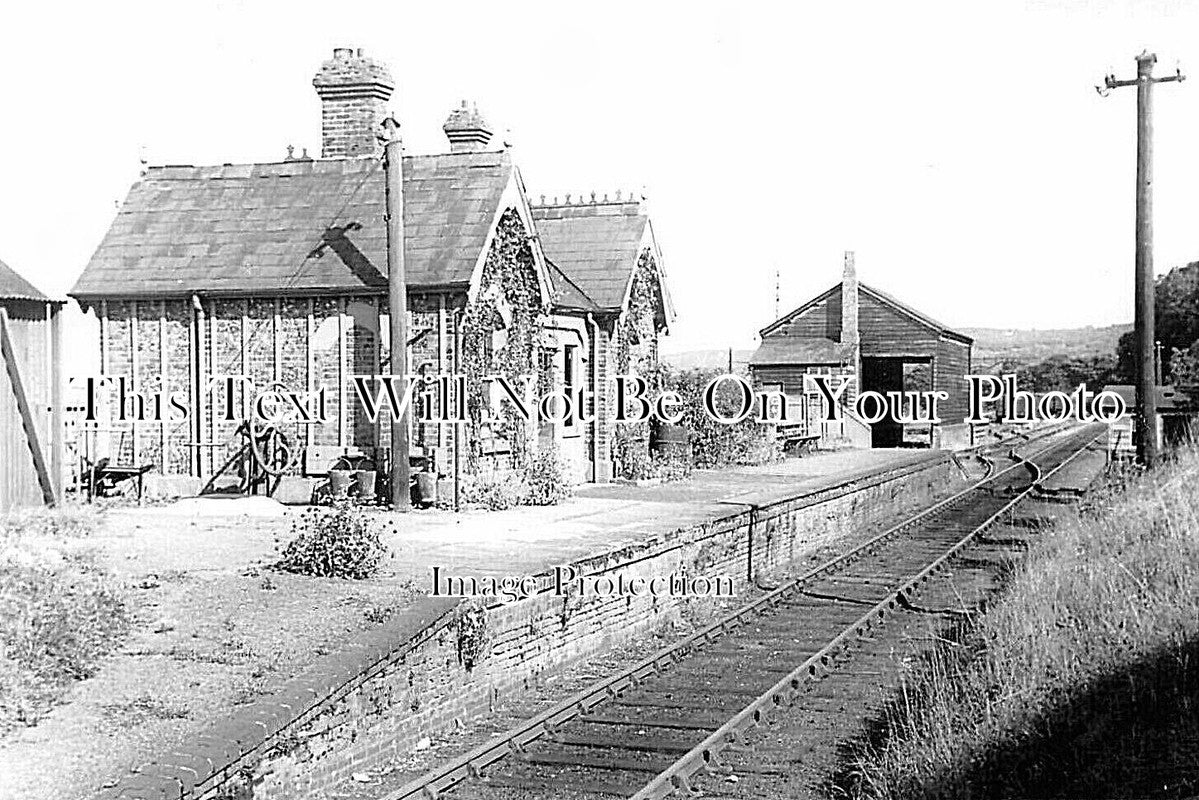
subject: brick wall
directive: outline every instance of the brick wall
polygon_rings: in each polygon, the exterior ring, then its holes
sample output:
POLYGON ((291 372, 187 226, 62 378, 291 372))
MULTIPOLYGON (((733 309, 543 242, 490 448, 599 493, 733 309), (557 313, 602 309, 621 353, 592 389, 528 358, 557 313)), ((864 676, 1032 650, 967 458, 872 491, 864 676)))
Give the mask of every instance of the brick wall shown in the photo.
POLYGON ((355 51, 349 48, 336 48, 331 59, 325 61, 313 79, 313 84, 322 104, 322 158, 339 158, 374 155, 382 151, 377 138, 385 112, 385 105, 394 88, 394 82, 386 65, 364 56, 361 50, 355 51))
MULTIPOLYGON (((458 661, 457 630, 452 611, 437 616, 416 635, 399 638, 385 626, 344 652, 325 659, 282 689, 148 765, 99 796, 104 799, 141 797, 214 798, 221 795, 264 800, 325 797, 352 773, 386 764, 410 751, 418 739, 487 713, 496 699, 509 692, 524 691, 543 671, 599 652, 678 613, 680 605, 668 597, 565 598, 546 593, 521 602, 488 608, 486 624, 491 648, 470 672, 458 661)), ((679 573, 732 576, 739 594, 746 593, 748 575, 792 560, 804 546, 852 529, 881 528, 904 510, 958 488, 962 478, 948 457, 852 480, 808 496, 784 498, 758 508, 733 510, 726 517, 582 560, 575 564, 585 575, 621 572, 630 577, 679 573)))
POLYGON ((385 111, 385 101, 370 97, 360 97, 338 100, 325 100, 322 104, 322 158, 338 158, 373 155, 380 150, 377 138, 385 111))

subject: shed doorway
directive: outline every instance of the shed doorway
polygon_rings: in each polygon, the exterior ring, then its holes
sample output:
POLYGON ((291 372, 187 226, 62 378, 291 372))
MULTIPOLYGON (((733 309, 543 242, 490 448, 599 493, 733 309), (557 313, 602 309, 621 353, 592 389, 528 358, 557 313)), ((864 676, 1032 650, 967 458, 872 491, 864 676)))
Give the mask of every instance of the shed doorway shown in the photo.
MULTIPOLYGON (((861 361, 861 391, 876 391, 885 396, 889 392, 919 392, 932 390, 931 369, 931 359, 912 359, 901 357, 863 357, 861 361)), ((876 448, 890 448, 931 446, 931 432, 928 425, 904 424, 889 416, 871 426, 871 447, 876 448)), ((908 401, 905 397, 904 416, 911 419, 908 401)))

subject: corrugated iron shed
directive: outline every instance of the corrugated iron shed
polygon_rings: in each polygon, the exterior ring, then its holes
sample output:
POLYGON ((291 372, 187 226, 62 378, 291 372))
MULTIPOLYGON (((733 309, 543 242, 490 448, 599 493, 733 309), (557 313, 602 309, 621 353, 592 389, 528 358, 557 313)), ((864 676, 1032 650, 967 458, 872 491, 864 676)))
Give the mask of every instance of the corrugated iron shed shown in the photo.
POLYGON ((0 299, 37 301, 44 302, 51 302, 48 298, 14 270, 2 261, 0 261, 0 299))

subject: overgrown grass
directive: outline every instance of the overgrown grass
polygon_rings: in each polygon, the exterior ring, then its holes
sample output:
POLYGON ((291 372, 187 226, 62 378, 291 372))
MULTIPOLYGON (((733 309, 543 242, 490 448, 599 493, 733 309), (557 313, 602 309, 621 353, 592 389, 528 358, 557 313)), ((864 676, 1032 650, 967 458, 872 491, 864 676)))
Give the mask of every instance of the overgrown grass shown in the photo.
POLYGON ((89 513, 63 510, 0 518, 0 733, 16 725, 33 724, 58 701, 73 682, 92 676, 103 658, 129 629, 129 613, 120 592, 106 572, 97 565, 95 557, 80 541, 90 534, 96 518, 89 513))
POLYGON ((1174 463, 1100 498, 1093 507, 1049 532, 1012 577, 1008 590, 988 611, 977 616, 913 668, 873 733, 853 748, 833 791, 860 798, 969 797, 1170 797, 1199 792, 1199 453, 1189 450, 1174 463))

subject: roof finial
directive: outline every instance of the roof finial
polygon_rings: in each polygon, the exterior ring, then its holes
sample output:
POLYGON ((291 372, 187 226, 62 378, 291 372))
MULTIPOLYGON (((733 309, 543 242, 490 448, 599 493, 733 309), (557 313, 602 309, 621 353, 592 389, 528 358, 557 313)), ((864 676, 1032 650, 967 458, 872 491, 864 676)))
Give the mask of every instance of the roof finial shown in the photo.
POLYGON ((565 202, 566 206, 571 204, 571 199, 572 195, 568 192, 565 196, 565 202))
POLYGON ((285 161, 289 161, 294 160, 294 147, 291 143, 286 146, 286 152, 285 161))
POLYGON ((621 201, 622 197, 622 190, 618 189, 615 192, 615 199, 617 202, 621 201))
POLYGON ((595 204, 596 202, 596 191, 592 190, 590 193, 590 200, 591 204, 595 204))
POLYGON ((546 195, 541 193, 540 198, 540 205, 545 205, 546 203, 546 195))

